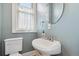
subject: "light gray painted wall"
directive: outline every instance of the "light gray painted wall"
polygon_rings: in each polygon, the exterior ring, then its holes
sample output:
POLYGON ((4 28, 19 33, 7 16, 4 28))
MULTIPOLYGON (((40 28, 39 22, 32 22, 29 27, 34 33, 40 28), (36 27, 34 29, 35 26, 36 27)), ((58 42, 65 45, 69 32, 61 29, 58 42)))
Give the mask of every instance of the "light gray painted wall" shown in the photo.
MULTIPOLYGON (((7 3, 2 5, 3 9, 1 10, 3 10, 3 14, 2 25, 2 40, 9 38, 19 37, 23 37, 24 38, 23 41, 23 52, 22 50, 23 53, 29 51, 31 51, 33 49, 32 46, 32 40, 37 38, 37 33, 18 33, 16 34, 12 33, 12 15, 11 17, 12 13, 12 5, 9 3, 8 5, 7 3)), ((4 51, 3 49, 3 53, 4 55, 4 51)), ((2 45, 4 46, 4 44, 2 45)), ((4 49, 4 47, 2 48, 4 49)))
POLYGON ((62 54, 65 55, 71 55, 69 56, 74 55, 75 55, 79 56, 79 3, 75 3, 77 4, 73 3, 71 4, 70 2, 69 4, 65 4, 64 14, 63 15, 59 22, 57 24, 53 24, 52 27, 52 32, 55 37, 59 39, 57 40, 60 40, 62 44, 62 54))
POLYGON ((1 49, 2 51, 1 41, 2 37, 1 39, 1 26, 2 14, 2 5, 0 3, 0 56, 2 53, 1 49))

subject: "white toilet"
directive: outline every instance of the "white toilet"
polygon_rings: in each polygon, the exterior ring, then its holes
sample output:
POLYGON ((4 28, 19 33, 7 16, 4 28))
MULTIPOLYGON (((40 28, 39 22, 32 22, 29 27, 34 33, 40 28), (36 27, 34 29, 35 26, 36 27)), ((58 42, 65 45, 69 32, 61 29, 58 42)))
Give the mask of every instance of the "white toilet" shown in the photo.
POLYGON ((19 37, 21 38, 14 38, 6 39, 4 40, 5 44, 5 55, 8 55, 9 53, 9 56, 20 56, 22 55, 18 52, 21 51, 22 51, 22 42, 23 38, 19 37))

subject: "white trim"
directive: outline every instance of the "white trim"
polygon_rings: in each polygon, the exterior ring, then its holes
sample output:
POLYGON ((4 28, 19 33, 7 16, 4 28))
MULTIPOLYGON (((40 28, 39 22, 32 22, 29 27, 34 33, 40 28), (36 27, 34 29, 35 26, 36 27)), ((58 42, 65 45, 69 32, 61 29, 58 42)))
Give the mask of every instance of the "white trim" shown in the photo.
POLYGON ((16 13, 17 15, 16 8, 16 4, 12 4, 12 33, 15 33, 16 31, 16 13))

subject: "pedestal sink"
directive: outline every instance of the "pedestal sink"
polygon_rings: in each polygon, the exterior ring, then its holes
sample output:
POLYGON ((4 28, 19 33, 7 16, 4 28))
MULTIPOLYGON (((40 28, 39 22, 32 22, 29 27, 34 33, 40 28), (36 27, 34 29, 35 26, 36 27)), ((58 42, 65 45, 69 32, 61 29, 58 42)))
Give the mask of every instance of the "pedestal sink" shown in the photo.
POLYGON ((32 42, 32 47, 33 45, 34 49, 38 50, 42 55, 54 55, 62 53, 61 52, 61 45, 59 41, 54 40, 52 41, 41 38, 37 38, 39 39, 34 39, 32 42))

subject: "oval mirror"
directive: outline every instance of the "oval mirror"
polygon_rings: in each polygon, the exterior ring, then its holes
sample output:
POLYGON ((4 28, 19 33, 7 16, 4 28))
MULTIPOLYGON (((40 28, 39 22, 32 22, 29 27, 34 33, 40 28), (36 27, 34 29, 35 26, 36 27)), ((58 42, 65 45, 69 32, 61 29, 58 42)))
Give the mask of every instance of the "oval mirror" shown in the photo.
POLYGON ((64 4, 62 3, 54 3, 50 4, 51 9, 50 7, 50 15, 51 13, 49 23, 54 24, 55 24, 59 21, 62 16, 64 8, 64 4))

